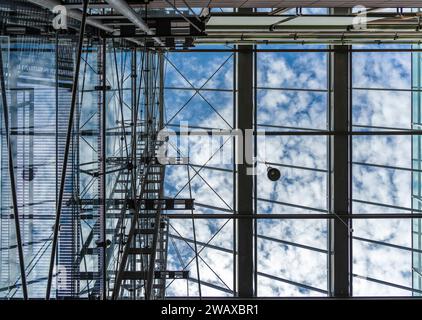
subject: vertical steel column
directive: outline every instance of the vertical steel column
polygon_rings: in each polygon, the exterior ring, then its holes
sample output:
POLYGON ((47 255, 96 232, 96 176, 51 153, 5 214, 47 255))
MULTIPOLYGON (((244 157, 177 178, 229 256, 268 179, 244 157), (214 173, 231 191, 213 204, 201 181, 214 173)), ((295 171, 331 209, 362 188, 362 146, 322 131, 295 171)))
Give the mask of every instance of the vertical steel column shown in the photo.
POLYGON ((136 176, 137 178, 136 170, 137 166, 136 165, 137 139, 137 59, 136 48, 133 48, 131 54, 131 109, 132 107, 131 114, 131 125, 132 129, 131 136, 132 134, 131 141, 131 162, 133 165, 131 172, 132 182, 131 187, 133 200, 136 201, 136 176))
POLYGON ((12 146, 10 133, 9 122, 9 111, 8 107, 4 75, 2 46, 0 44, 0 80, 3 111, 6 139, 8 154, 8 168, 9 172, 11 193, 12 197, 13 213, 15 224, 17 245, 21 278, 23 294, 24 300, 28 299, 26 276, 25 271, 24 256, 23 252, 20 227, 17 198, 16 187, 15 175, 14 170, 14 162, 12 146))
MULTIPOLYGON (((153 131, 153 126, 155 125, 153 121, 154 113, 153 109, 154 105, 153 92, 154 94, 153 86, 155 83, 153 84, 154 67, 153 60, 154 57, 152 52, 147 52, 147 64, 146 89, 145 87, 146 92, 147 124, 147 134, 148 134, 146 146, 147 150, 147 156, 152 158, 153 154, 153 143, 151 135, 153 131)), ((145 299, 148 300, 152 299, 154 277, 155 261, 159 229, 160 219, 160 212, 161 211, 157 210, 155 215, 154 222, 154 228, 153 237, 151 245, 151 249, 152 253, 149 258, 147 276, 146 286, 145 291, 145 299)), ((147 169, 147 173, 148 171, 154 169, 147 169)))
POLYGON ((47 301, 50 297, 50 293, 53 275, 53 270, 55 261, 58 237, 62 203, 63 201, 64 189, 71 141, 72 137, 73 121, 76 105, 77 93, 81 59, 86 21, 88 4, 89 0, 84 0, 83 7, 83 15, 80 28, 78 48, 77 49, 76 65, 73 82, 71 103, 69 115, 67 131, 63 165, 61 175, 59 194, 58 201, 56 208, 56 213, 53 236, 48 278, 47 282, 46 297, 47 301))
MULTIPOLYGON (((137 176, 136 171, 137 165, 136 161, 137 143, 137 101, 136 97, 137 93, 137 61, 136 48, 132 48, 131 55, 131 129, 132 127, 131 136, 131 159, 130 161, 133 165, 131 172, 131 196, 134 204, 136 201, 137 196, 136 191, 136 182, 137 176)), ((136 281, 131 280, 132 290, 132 299, 136 299, 136 281)), ((136 256, 130 256, 131 261, 131 267, 132 271, 136 271, 136 256)), ((133 239, 133 245, 136 245, 136 235, 133 239)), ((136 205, 133 206, 136 208, 136 205)))
MULTIPOLYGON (((330 221, 330 295, 336 297, 347 297, 351 296, 352 273, 351 272, 351 219, 348 218, 351 213, 350 205, 351 197, 350 193, 351 171, 351 137, 348 135, 335 135, 330 138, 331 158, 331 166, 330 170, 331 178, 331 211, 339 217, 330 221)), ((330 86, 331 92, 331 103, 330 107, 331 117, 330 129, 334 131, 343 132, 348 132, 351 128, 351 119, 350 115, 351 109, 351 54, 349 50, 349 46, 335 46, 334 51, 331 55, 331 82, 330 86)), ((337 8, 332 11, 335 14, 348 14, 349 8, 337 8)))
POLYGON ((147 148, 147 154, 145 155, 149 156, 149 153, 148 148, 150 141, 149 135, 149 130, 150 126, 149 123, 150 117, 149 106, 150 96, 149 98, 150 92, 149 87, 150 81, 149 83, 150 67, 150 52, 145 48, 144 56, 146 60, 145 61, 144 79, 145 83, 144 93, 145 97, 144 103, 145 109, 144 129, 147 134, 145 145, 147 148))
POLYGON ((159 130, 163 129, 164 125, 164 65, 165 61, 164 54, 162 51, 159 54, 159 89, 159 130))
POLYGON ((59 117, 59 60, 59 33, 56 31, 55 44, 55 100, 55 129, 55 172, 56 176, 55 181, 56 185, 55 190, 55 199, 57 205, 58 197, 58 189, 59 191, 58 185, 59 185, 58 181, 59 171, 58 167, 59 151, 59 123, 58 119, 59 117))
MULTIPOLYGON (((254 103, 254 98, 253 91, 254 85, 253 81, 254 77, 254 63, 253 46, 249 45, 241 45, 239 49, 237 64, 238 93, 237 98, 237 118, 236 129, 242 132, 243 140, 238 144, 243 143, 243 146, 236 146, 237 150, 237 180, 236 184, 237 188, 237 214, 248 215, 253 215, 253 194, 252 157, 253 139, 246 139, 246 130, 253 128, 254 103)), ((253 219, 238 219, 237 224, 237 280, 238 296, 242 298, 254 297, 254 248, 253 239, 254 223, 253 219)), ((238 10, 242 11, 251 12, 247 8, 238 10)))
MULTIPOLYGON (((132 129, 132 162, 134 166, 132 170, 132 175, 135 182, 136 180, 136 168, 135 161, 137 145, 137 53, 136 48, 132 48, 131 65, 131 106, 132 110, 131 114, 132 120, 131 119, 132 129)), ((136 190, 133 190, 134 197, 136 197, 136 190)))
POLYGON ((107 196, 106 187, 107 182, 106 171, 106 150, 107 146, 106 139, 106 130, 107 94, 106 64, 107 46, 107 39, 103 38, 101 51, 102 57, 102 64, 101 62, 102 70, 102 99, 101 122, 101 174, 100 178, 101 190, 101 196, 100 194, 102 208, 101 209, 100 226, 101 224, 101 240, 103 244, 102 251, 101 269, 102 273, 102 299, 107 300, 107 262, 106 255, 107 249, 106 226, 106 194, 107 196))
MULTIPOLYGON (((237 211, 237 168, 236 161, 237 157, 236 142, 236 136, 233 136, 232 141, 233 148, 232 152, 232 156, 234 160, 232 165, 233 173, 232 172, 233 186, 232 190, 233 192, 233 210, 235 214, 237 211)), ((233 53, 233 116, 233 125, 236 129, 237 117, 237 55, 233 53)), ((233 255, 234 266, 233 271, 233 291, 237 293, 237 219, 233 219, 233 255)))

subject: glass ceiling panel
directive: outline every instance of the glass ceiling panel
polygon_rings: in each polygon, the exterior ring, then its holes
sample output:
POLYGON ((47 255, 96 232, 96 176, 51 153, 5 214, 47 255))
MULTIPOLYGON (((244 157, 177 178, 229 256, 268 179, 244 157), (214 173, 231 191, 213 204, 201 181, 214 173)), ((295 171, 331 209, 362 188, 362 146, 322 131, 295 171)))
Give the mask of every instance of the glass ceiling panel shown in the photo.
MULTIPOLYGON (((256 56, 257 62, 257 124, 259 132, 269 131, 290 132, 289 136, 257 136, 257 214, 327 214, 328 153, 328 138, 323 136, 308 136, 294 135, 295 131, 328 130, 328 54, 324 52, 258 52, 256 56), (269 167, 277 168, 281 174, 280 180, 273 182, 267 178, 267 171, 269 167)), ((327 265, 328 261, 327 232, 328 225, 326 220, 288 220, 258 220, 256 237, 257 245, 257 288, 258 296, 265 297, 302 296, 327 296, 328 280, 327 265)), ((292 49, 292 46, 259 46, 263 49, 292 49)), ((311 48, 325 48, 318 45, 311 48)))
MULTIPOLYGON (((391 50, 395 52, 353 52, 353 130, 375 132, 372 136, 364 135, 354 136, 352 145, 353 163, 352 171, 353 179, 353 209, 354 214, 365 213, 409 213, 414 212, 412 205, 412 194, 414 169, 412 159, 413 140, 420 136, 385 134, 376 135, 376 132, 387 131, 408 130, 413 128, 412 98, 417 93, 412 86, 412 53, 399 51, 411 48, 408 46, 389 45, 391 46, 354 46, 359 49, 391 50)), ((358 296, 406 296, 417 295, 418 291, 412 291, 412 219, 358 219, 353 221, 353 295, 358 296)))

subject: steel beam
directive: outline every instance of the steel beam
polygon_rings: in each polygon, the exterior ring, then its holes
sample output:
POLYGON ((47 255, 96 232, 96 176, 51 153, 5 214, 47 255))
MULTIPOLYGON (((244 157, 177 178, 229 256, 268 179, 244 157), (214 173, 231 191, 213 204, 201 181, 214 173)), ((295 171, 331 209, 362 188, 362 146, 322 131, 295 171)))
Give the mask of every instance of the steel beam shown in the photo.
POLYGON ((165 89, 164 76, 165 72, 164 67, 165 61, 164 52, 160 52, 159 55, 159 107, 159 130, 162 130, 164 126, 164 92, 166 88, 165 89))
MULTIPOLYGON (((276 53, 277 52, 296 53, 311 52, 333 52, 336 50, 333 48, 314 48, 316 49, 311 48, 307 49, 303 48, 296 48, 298 49, 290 48, 272 48, 270 49, 254 47, 253 50, 255 52, 276 53)), ((422 49, 417 49, 409 47, 410 48, 357 48, 349 49, 349 51, 354 52, 422 52, 422 49)), ((168 52, 189 53, 198 52, 207 53, 218 53, 227 52, 225 53, 239 52, 240 50, 235 48, 225 49, 214 48, 204 49, 195 49, 190 48, 186 49, 169 49, 168 52)))
MULTIPOLYGON (((127 3, 126 1, 122 0, 106 0, 113 8, 128 19, 136 26, 142 30, 148 35, 154 35, 154 34, 145 22, 140 16, 140 15, 133 10, 127 3)), ((161 40, 160 38, 154 36, 153 38, 160 46, 164 46, 164 44, 161 40)))
POLYGON ((17 196, 15 176, 14 169, 14 162, 9 123, 9 111, 8 107, 7 98, 4 75, 4 69, 2 48, 0 44, 0 79, 2 102, 4 123, 6 135, 6 139, 8 154, 8 167, 9 173, 11 194, 12 196, 13 214, 15 223, 17 246, 19 259, 19 263, 23 293, 24 299, 28 299, 27 286, 25 270, 24 256, 22 246, 21 234, 20 227, 17 196))
POLYGON ((67 168, 71 142, 74 117, 76 106, 77 95, 80 67, 86 22, 87 11, 89 0, 84 0, 83 11, 83 16, 81 21, 76 60, 76 64, 73 81, 71 103, 68 121, 63 163, 61 175, 59 194, 56 208, 56 212, 54 228, 50 261, 46 293, 46 300, 50 299, 51 286, 52 282, 56 253, 60 223, 61 211, 63 200, 64 190, 66 179, 67 168))
MULTIPOLYGON (((146 283, 145 294, 145 299, 148 300, 153 299, 153 278, 155 267, 156 255, 159 238, 159 234, 161 217, 161 210, 160 208, 156 210, 154 220, 154 229, 151 246, 153 252, 149 258, 148 267, 148 275, 146 283)), ((147 97, 146 102, 147 114, 147 131, 149 136, 153 131, 154 126, 153 119, 154 100, 153 83, 154 83, 153 60, 154 56, 150 53, 146 53, 146 57, 147 61, 146 67, 148 71, 146 74, 146 95, 147 97)), ((152 137, 152 136, 147 138, 146 146, 147 150, 147 155, 150 156, 150 152, 153 152, 150 149, 152 137)), ((148 184, 145 183, 143 187, 144 189, 148 189, 148 184)), ((154 170, 150 168, 146 171, 154 170)), ((162 186, 162 180, 159 185, 162 186)))
MULTIPOLYGON (((136 203, 136 196, 137 166, 137 147, 138 143, 137 126, 138 119, 137 106, 137 49, 132 47, 131 52, 131 87, 132 91, 131 100, 131 124, 132 128, 131 143, 131 158, 130 162, 134 165, 131 171, 131 199, 136 203)), ((129 262, 131 270, 136 270, 136 258, 132 256, 129 262)), ((130 282, 132 289, 131 295, 134 300, 136 296, 136 285, 135 281, 130 282)), ((137 244, 136 243, 136 236, 133 241, 133 245, 137 244)))
MULTIPOLYGON (((222 219, 226 220, 230 219, 237 220, 243 219, 252 220, 279 220, 277 219, 293 220, 344 220, 344 218, 336 214, 325 214, 327 213, 317 214, 310 213, 296 214, 292 213, 280 214, 272 213, 268 214, 260 213, 252 215, 248 214, 236 214, 214 213, 210 214, 204 213, 198 213, 191 215, 184 213, 180 214, 174 213, 162 214, 162 216, 170 219, 188 219, 191 217, 195 219, 210 219, 217 220, 222 219)), ((364 219, 374 219, 372 220, 381 219, 409 219, 422 218, 422 214, 414 213, 363 213, 356 213, 348 217, 349 220, 364 219)))
MULTIPOLYGON (((237 100, 236 110, 237 118, 236 128, 241 131, 245 138, 245 131, 253 128, 254 106, 254 96, 253 91, 254 83, 254 55, 252 46, 239 46, 239 52, 237 58, 237 100)), ((237 293, 240 298, 249 298, 254 296, 254 243, 253 238, 254 224, 253 219, 241 219, 237 221, 237 237, 236 241, 238 253, 237 258, 237 293)), ((238 160, 237 169, 236 193, 237 205, 237 210, 236 214, 252 216, 254 214, 253 209, 253 182, 252 169, 253 141, 248 141, 244 138, 236 143, 236 151, 238 160)))
MULTIPOLYGON (((351 139, 350 135, 337 135, 330 138, 330 202, 330 211, 340 218, 331 220, 329 227, 330 231, 330 250, 331 254, 329 258, 330 264, 329 291, 331 296, 338 297, 347 297, 351 296, 351 286, 352 282, 351 265, 351 220, 348 218, 351 212, 350 195, 351 190, 350 186, 351 176, 351 139)), ((336 131, 343 131, 347 132, 351 130, 350 116, 351 104, 351 55, 347 46, 337 46, 331 55, 330 60, 330 86, 331 90, 330 103, 330 129, 336 131)), ((336 9, 332 10, 334 14, 346 14, 350 9, 336 9)))

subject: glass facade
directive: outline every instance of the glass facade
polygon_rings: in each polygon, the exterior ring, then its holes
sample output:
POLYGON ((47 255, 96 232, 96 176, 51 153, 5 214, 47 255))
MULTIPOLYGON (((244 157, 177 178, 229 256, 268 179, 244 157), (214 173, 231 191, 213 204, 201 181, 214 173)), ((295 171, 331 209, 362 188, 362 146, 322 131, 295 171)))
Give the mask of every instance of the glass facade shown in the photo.
MULTIPOLYGON (((7 39, 9 44, 7 71, 10 137, 13 150, 17 199, 28 287, 28 294, 35 297, 44 297, 48 267, 48 257, 51 250, 49 238, 51 237, 56 203, 56 189, 58 182, 57 177, 64 148, 62 139, 67 121, 67 106, 70 102, 70 93, 69 86, 71 82, 73 66, 73 51, 69 41, 64 40, 59 43, 38 37, 11 37, 7 39), (56 52, 62 60, 62 74, 56 75, 56 52)), ((3 288, 1 295, 7 298, 15 298, 22 297, 22 290, 14 220, 8 168, 7 143, 3 134, 2 146, 1 169, 2 196, 1 201, 2 250, 1 261, 3 268, 1 273, 3 288)), ((61 223, 63 235, 58 242, 60 252, 57 258, 69 283, 54 287, 58 295, 73 295, 75 288, 75 266, 72 255, 76 255, 77 245, 73 236, 77 231, 73 206, 64 206, 61 223)), ((77 182, 77 163, 78 143, 72 145, 64 196, 64 202, 70 201, 77 182)))

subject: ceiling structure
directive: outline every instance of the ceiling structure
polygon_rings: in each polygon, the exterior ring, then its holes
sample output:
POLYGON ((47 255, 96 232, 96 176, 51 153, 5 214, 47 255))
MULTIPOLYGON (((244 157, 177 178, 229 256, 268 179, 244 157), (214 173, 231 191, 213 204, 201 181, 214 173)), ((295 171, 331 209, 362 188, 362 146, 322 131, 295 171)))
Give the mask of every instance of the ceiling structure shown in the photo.
MULTIPOLYGON (((399 9, 385 11, 387 4, 391 7, 395 4, 387 1, 366 3, 367 9, 361 8, 349 13, 338 13, 331 17, 306 14, 306 7, 330 6, 320 1, 309 1, 302 4, 271 2, 259 2, 261 7, 256 7, 258 12, 233 12, 233 9, 242 8, 248 10, 247 5, 254 6, 253 2, 243 1, 223 2, 232 12, 221 12, 222 8, 217 2, 188 2, 154 1, 146 3, 133 1, 95 1, 90 4, 92 9, 87 20, 87 24, 116 37, 130 38, 132 42, 140 44, 140 37, 150 40, 156 35, 155 41, 148 43, 163 46, 167 38, 167 45, 171 47, 177 44, 185 47, 195 44, 204 44, 291 43, 316 43, 335 44, 360 43, 418 43, 421 26, 421 18, 419 13, 406 10, 406 5, 417 7, 415 3, 401 1, 399 9), (143 20, 136 16, 138 12, 142 15, 145 10, 150 10, 143 20), (365 29, 361 27, 365 20, 365 29)), ((80 10, 81 2, 65 1, 62 3, 69 9, 67 15, 80 21, 82 15, 80 10)), ((61 3, 56 0, 37 1, 33 0, 29 2, 51 9, 61 3)), ((337 3, 337 7, 352 6, 347 2, 337 3)))
MULTIPOLYGON (((176 0, 170 2, 177 7, 182 8, 186 7, 186 3, 193 8, 290 8, 305 7, 316 8, 343 7, 349 8, 359 5, 364 5, 368 7, 390 8, 395 7, 400 7, 417 8, 422 6, 419 1, 413 0, 365 0, 367 1, 351 0, 346 1, 338 0, 287 0, 283 1, 277 0, 264 1, 258 0, 234 0, 230 1, 224 0, 192 0, 190 1, 176 0)), ((142 1, 134 0, 128 0, 127 3, 134 7, 144 6, 146 1, 151 8, 169 8, 169 3, 165 0, 142 1)), ((69 0, 68 3, 78 3, 73 6, 79 6, 83 2, 76 0, 69 0)), ((105 3, 106 1, 96 0, 92 2, 97 5, 105 3)))

